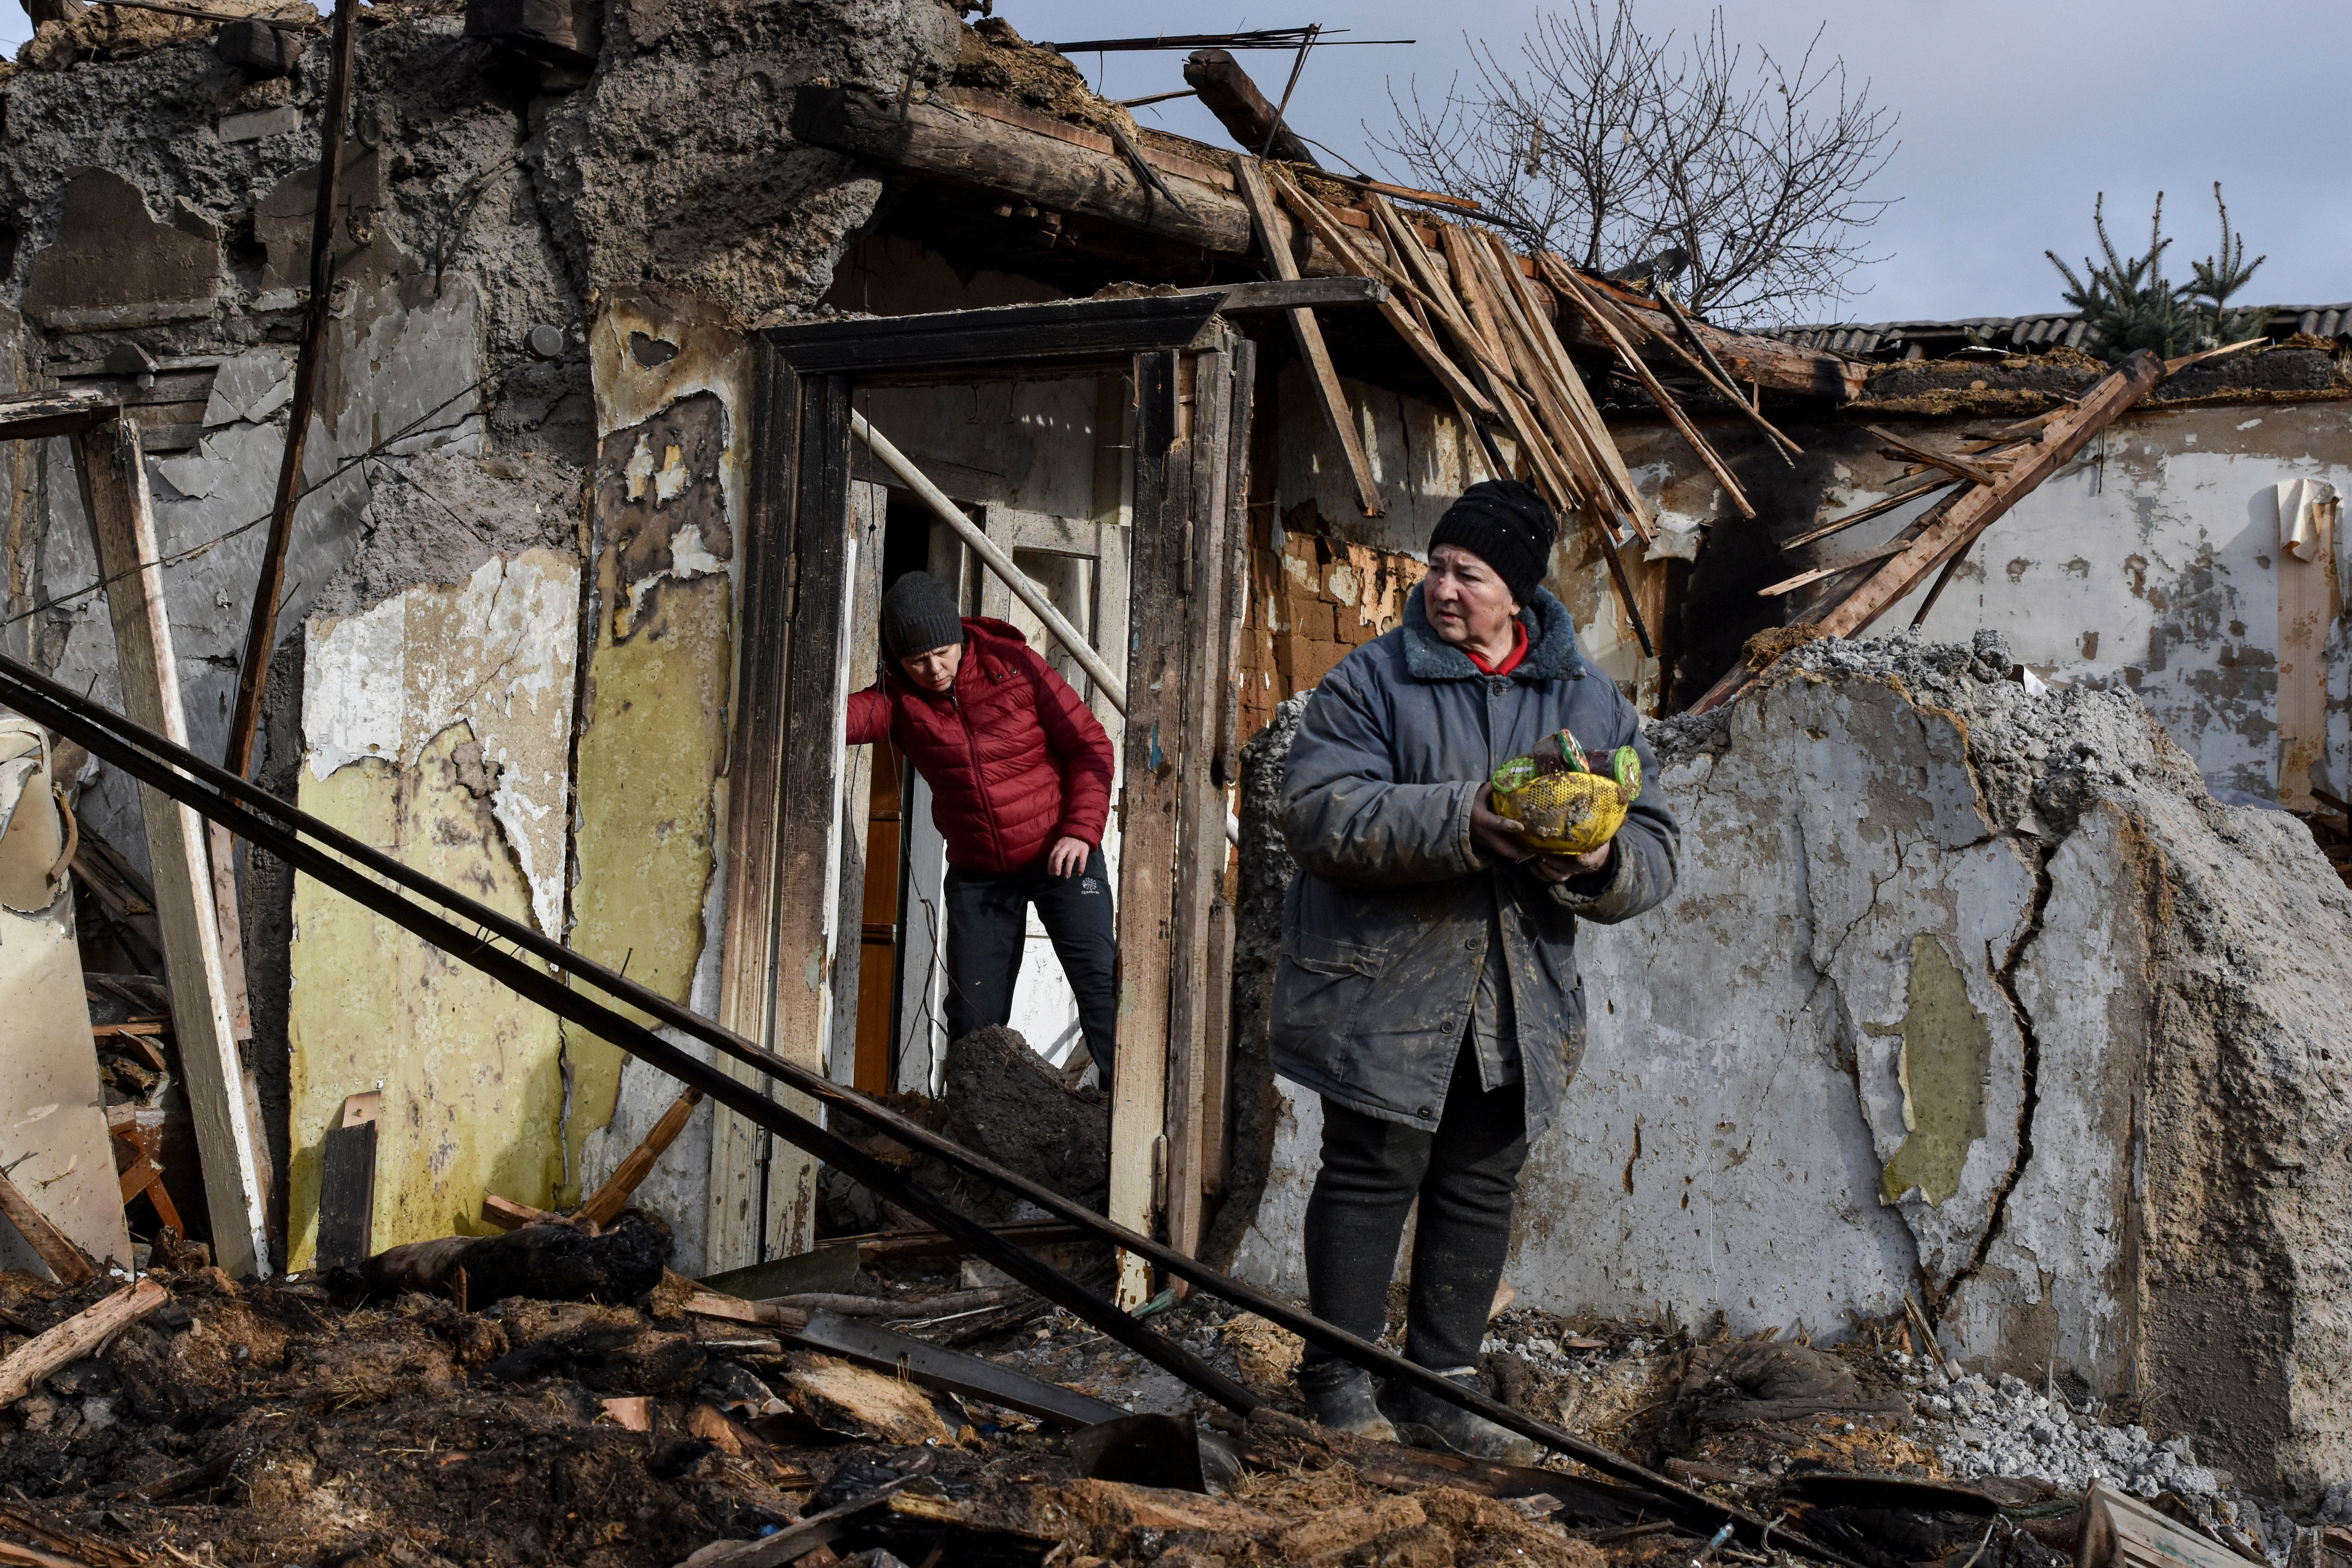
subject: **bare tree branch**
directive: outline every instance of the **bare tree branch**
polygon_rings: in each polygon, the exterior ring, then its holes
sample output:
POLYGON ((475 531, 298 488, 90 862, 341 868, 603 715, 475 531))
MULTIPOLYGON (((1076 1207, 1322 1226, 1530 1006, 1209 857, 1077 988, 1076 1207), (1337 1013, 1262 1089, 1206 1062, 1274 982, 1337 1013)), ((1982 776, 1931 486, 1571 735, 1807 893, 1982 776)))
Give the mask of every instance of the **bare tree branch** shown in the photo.
POLYGON ((1520 242, 1549 247, 1592 268, 1615 266, 1672 246, 1689 257, 1680 291, 1692 306, 1730 320, 1759 324, 1837 307, 1859 293, 1853 275, 1875 260, 1865 236, 1891 203, 1863 194, 1893 153, 1896 116, 1869 101, 1869 83, 1850 84, 1841 59, 1822 59, 1819 32, 1791 70, 1760 48, 1749 65, 1716 11, 1704 32, 1683 42, 1641 30, 1631 0, 1583 0, 1582 5, 1542 13, 1519 44, 1517 68, 1506 65, 1489 42, 1471 41, 1475 83, 1455 78, 1433 105, 1411 83, 1402 100, 1390 89, 1397 123, 1386 139, 1367 127, 1376 148, 1402 165, 1399 177, 1475 198, 1520 242))

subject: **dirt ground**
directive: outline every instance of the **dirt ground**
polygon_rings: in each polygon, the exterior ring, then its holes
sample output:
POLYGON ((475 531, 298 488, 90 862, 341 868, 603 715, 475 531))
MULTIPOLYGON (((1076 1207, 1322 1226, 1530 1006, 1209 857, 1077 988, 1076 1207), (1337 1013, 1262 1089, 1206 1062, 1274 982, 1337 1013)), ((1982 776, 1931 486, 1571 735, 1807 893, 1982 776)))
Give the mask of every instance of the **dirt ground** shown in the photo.
MULTIPOLYGON (((1595 1478, 1566 1460, 1501 1494, 1400 1480, 1280 1415, 1237 1420, 1066 1313, 1039 1313, 964 1348, 1128 1409, 1199 1416, 1244 1466, 1212 1494, 1087 1479, 1066 1429, 792 1349, 746 1325, 677 1314, 683 1289, 661 1289, 629 1307, 509 1299, 469 1310, 422 1294, 346 1308, 317 1279, 241 1285, 212 1268, 154 1271, 172 1302, 0 1414, 1 1536, 93 1568, 152 1562, 405 1568, 560 1563, 591 1568, 670 1568, 716 1542, 746 1542, 908 1476, 902 1499, 803 1563, 1534 1563, 1554 1568, 1688 1563, 1701 1542, 1655 1520, 1605 1524, 1534 1486, 1552 1473, 1563 1496, 1595 1478)), ((1869 1568, 1943 1559, 2012 1521, 1977 1568, 2053 1568, 2063 1553, 2034 1520, 2066 1508, 2016 1491, 2004 1516, 1822 1499, 1820 1478, 1864 1472, 1896 1482, 1937 1483, 1936 1451, 1919 1437, 1897 1340, 1873 1328, 1833 1351, 1509 1310, 1496 1320, 1482 1371, 1496 1396, 1718 1496, 1809 1531, 1869 1568)), ((1197 1297, 1151 1321, 1295 1415, 1297 1341, 1265 1321, 1197 1297)), ((8 1350, 124 1284, 118 1279, 75 1289, 0 1275, 0 1324, 8 1350)), ((862 1293, 912 1303, 965 1288, 957 1265, 930 1263, 859 1278, 862 1293)), ((1726 1544, 1716 1560, 1763 1563, 1767 1555, 1726 1544)))

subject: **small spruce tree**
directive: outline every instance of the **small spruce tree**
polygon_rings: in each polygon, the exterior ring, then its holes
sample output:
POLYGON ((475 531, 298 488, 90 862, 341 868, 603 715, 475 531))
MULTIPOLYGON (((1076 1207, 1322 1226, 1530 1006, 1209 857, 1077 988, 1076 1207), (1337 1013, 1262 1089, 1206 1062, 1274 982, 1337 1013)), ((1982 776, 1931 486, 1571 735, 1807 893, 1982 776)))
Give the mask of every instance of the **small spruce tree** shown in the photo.
POLYGON ((2128 258, 2118 252, 2104 224, 2104 192, 2095 205, 2095 228, 2105 259, 2104 266, 2085 258, 2081 275, 2051 251, 2044 252, 2067 282, 2063 299, 2084 316, 2086 347, 2112 362, 2145 347, 2169 357, 2256 336, 2267 314, 2261 308, 2231 309, 2229 302, 2247 283, 2267 257, 2245 262, 2243 238, 2233 230, 2219 181, 2213 185, 2221 230, 2220 252, 2192 265, 2192 279, 2175 286, 2163 275, 2163 256, 2173 241, 2162 233, 2162 192, 2157 197, 2147 253, 2128 258))

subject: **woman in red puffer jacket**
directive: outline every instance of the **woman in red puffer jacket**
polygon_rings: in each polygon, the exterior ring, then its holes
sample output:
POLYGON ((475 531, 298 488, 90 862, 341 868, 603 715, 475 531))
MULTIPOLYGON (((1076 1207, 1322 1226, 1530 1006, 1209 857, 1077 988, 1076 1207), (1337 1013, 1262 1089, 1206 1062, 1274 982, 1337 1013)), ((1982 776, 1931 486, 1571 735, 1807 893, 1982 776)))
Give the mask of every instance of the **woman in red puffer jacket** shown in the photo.
POLYGON ((1115 772, 1109 737, 1075 690, 1006 622, 961 616, 948 589, 927 573, 913 571, 891 584, 881 604, 884 673, 874 686, 849 698, 846 737, 851 745, 894 740, 931 787, 934 820, 946 842, 947 1007, 950 1038, 1009 1021, 1030 904, 1036 907, 1075 994, 1086 1043, 1108 1086, 1115 1043, 1115 925, 1109 884, 1100 847, 1115 772))

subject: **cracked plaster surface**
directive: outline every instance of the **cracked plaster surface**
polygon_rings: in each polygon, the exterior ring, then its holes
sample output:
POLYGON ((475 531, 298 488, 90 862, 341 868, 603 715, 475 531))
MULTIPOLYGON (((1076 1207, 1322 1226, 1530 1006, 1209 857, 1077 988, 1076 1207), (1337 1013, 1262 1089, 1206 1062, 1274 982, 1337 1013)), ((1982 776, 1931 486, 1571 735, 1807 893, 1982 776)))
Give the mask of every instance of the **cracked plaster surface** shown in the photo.
POLYGON ((367 757, 413 770, 428 744, 455 725, 468 724, 479 750, 482 789, 530 889, 531 911, 542 933, 560 937, 563 905, 569 737, 573 698, 579 566, 575 557, 535 548, 511 559, 493 556, 459 586, 417 586, 352 616, 313 620, 306 651, 304 732, 310 773, 319 780, 367 757))

